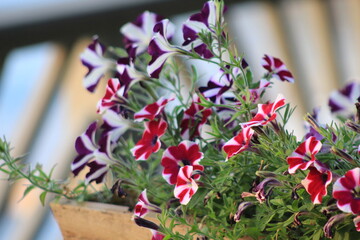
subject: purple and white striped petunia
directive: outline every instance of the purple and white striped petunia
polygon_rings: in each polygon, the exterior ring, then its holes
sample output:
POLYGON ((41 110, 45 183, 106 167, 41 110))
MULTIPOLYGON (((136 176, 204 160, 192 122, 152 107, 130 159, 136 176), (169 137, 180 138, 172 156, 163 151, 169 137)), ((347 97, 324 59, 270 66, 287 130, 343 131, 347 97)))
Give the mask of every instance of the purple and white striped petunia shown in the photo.
MULTIPOLYGON (((230 99, 234 99, 235 97, 234 95, 230 90, 233 84, 233 82, 232 75, 228 73, 225 73, 223 69, 219 69, 219 71, 214 74, 208 82, 206 87, 200 87, 199 90, 204 96, 204 97, 208 98, 213 102, 217 104, 224 104, 230 99)), ((234 76, 238 75, 241 71, 239 68, 233 68, 232 72, 233 72, 234 76)))
POLYGON ((108 71, 115 69, 115 61, 104 57, 105 50, 106 50, 105 46, 98 41, 98 37, 94 35, 93 41, 85 50, 81 55, 82 64, 88 68, 88 72, 85 76, 83 83, 87 90, 93 93, 95 89, 100 80, 104 75, 108 71))
POLYGON ((145 79, 149 77, 145 75, 141 72, 136 69, 133 62, 132 62, 130 58, 120 58, 117 62, 116 71, 117 69, 117 75, 122 86, 124 86, 127 92, 128 88, 137 82, 145 79))
POLYGON ((292 74, 287 68, 283 62, 278 58, 273 57, 265 54, 263 58, 261 63, 262 65, 272 76, 281 81, 286 81, 292 83, 294 83, 294 78, 292 74))
POLYGON ((90 171, 86 175, 85 183, 87 184, 95 180, 97 184, 103 181, 106 174, 108 170, 108 165, 113 162, 111 155, 110 142, 110 137, 102 137, 97 145, 95 137, 97 128, 97 122, 92 122, 87 129, 83 134, 76 139, 75 146, 78 156, 74 160, 71 165, 71 169, 75 177, 86 166, 90 167, 90 171))
MULTIPOLYGON (((172 146, 167 148, 164 152, 161 160, 161 164, 164 168, 162 173, 163 177, 168 183, 172 185, 176 183, 176 181, 180 168, 187 165, 193 166, 193 170, 203 171, 204 167, 198 163, 203 158, 203 154, 200 150, 199 146, 194 142, 189 141, 184 139, 178 146, 172 146)), ((198 173, 192 177, 197 180, 201 177, 198 173)))
POLYGON ((354 115, 356 111, 355 104, 360 96, 360 84, 355 82, 354 82, 347 84, 344 88, 338 91, 335 91, 331 93, 328 104, 332 113, 343 116, 348 118, 354 115))
POLYGON ((193 166, 189 165, 180 168, 179 173, 177 177, 176 185, 174 191, 174 196, 179 199, 181 204, 186 206, 191 199, 198 189, 198 186, 192 176, 193 172, 193 166))
POLYGON ((312 203, 315 204, 320 204, 322 200, 323 196, 327 196, 327 186, 331 183, 333 176, 332 177, 332 172, 329 170, 324 171, 320 171, 315 167, 309 167, 310 170, 306 178, 301 181, 301 183, 309 194, 310 194, 312 203))
POLYGON ((157 101, 146 106, 142 109, 139 112, 135 113, 134 117, 135 121, 142 121, 146 119, 150 120, 154 120, 156 116, 157 116, 162 112, 165 107, 167 103, 174 100, 174 98, 171 98, 167 99, 163 97, 160 97, 157 101))
POLYGON ((314 137, 312 136, 307 139, 298 146, 292 154, 292 155, 287 158, 287 162, 289 165, 288 171, 290 174, 294 174, 297 170, 297 169, 306 170, 317 161, 315 157, 315 156, 320 150, 322 146, 322 143, 314 137))
POLYGON ((116 78, 112 78, 108 80, 108 82, 105 94, 103 98, 98 102, 97 107, 97 113, 103 114, 102 113, 106 110, 115 106, 115 105, 125 103, 125 96, 124 98, 125 92, 125 87, 121 85, 118 79, 116 78))
POLYGON ((131 150, 132 154, 135 158, 135 160, 147 160, 150 156, 152 153, 156 153, 160 148, 161 146, 160 137, 164 134, 166 130, 168 125, 167 124, 163 119, 157 119, 159 120, 154 120, 147 122, 145 122, 145 130, 142 136, 142 137, 131 150))
POLYGON ((360 214, 360 169, 358 167, 348 171, 344 176, 340 178, 334 183, 333 188, 333 197, 337 200, 337 204, 338 208, 344 212, 350 213, 358 215, 360 214))
POLYGON ((147 193, 146 188, 140 195, 134 209, 134 215, 140 217, 145 217, 146 214, 150 212, 161 213, 161 209, 157 206, 153 204, 150 203, 147 197, 147 193))
POLYGON ((264 104, 258 104, 258 111, 256 115, 248 122, 243 123, 239 124, 244 128, 246 127, 259 126, 264 126, 275 119, 277 115, 276 112, 277 110, 285 105, 285 98, 281 95, 279 94, 276 99, 274 103, 264 104))
POLYGON ((158 78, 163 66, 168 58, 172 56, 176 55, 182 52, 183 50, 170 44, 165 36, 167 36, 169 28, 171 28, 172 25, 168 19, 164 19, 156 24, 154 28, 155 33, 152 39, 149 44, 148 51, 152 58, 147 68, 147 71, 150 76, 154 78, 158 78))
POLYGON ((128 120, 123 117, 122 115, 111 109, 107 109, 109 110, 106 110, 102 117, 104 122, 103 123, 102 128, 104 129, 103 136, 107 134, 110 138, 111 142, 117 142, 117 141, 130 127, 132 123, 128 120))
MULTIPOLYGON (((186 50, 193 50, 201 56, 206 58, 210 58, 214 56, 213 55, 206 45, 199 38, 199 33, 207 33, 209 32, 215 34, 213 29, 218 25, 219 12, 218 5, 212 1, 207 1, 204 5, 200 13, 197 13, 193 15, 184 23, 182 28, 184 41, 183 45, 186 50)), ((221 23, 223 20, 221 18, 221 23)))
MULTIPOLYGON (((120 31, 124 36, 124 40, 129 56, 132 58, 145 52, 147 49, 153 35, 153 29, 156 24, 164 18, 150 11, 146 11, 138 16, 134 22, 128 23, 121 27, 120 31)), ((175 28, 172 27, 167 31, 166 38, 169 39, 173 36, 175 28)))
POLYGON ((250 127, 248 127, 241 130, 238 135, 234 137, 224 144, 223 149, 224 151, 227 155, 226 160, 227 160, 233 156, 242 152, 246 150, 248 147, 250 143, 251 138, 254 132, 250 127))

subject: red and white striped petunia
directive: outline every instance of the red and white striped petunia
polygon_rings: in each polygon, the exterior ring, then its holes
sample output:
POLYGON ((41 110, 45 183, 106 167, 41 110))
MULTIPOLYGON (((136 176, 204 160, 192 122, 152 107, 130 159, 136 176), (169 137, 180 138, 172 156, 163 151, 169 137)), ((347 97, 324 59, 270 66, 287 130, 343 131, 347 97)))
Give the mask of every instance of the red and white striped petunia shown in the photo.
POLYGON ((160 138, 165 132, 167 128, 167 123, 162 119, 158 119, 160 120, 154 120, 147 122, 145 122, 145 130, 142 136, 142 137, 137 143, 131 150, 132 154, 135 158, 135 160, 147 160, 150 156, 151 154, 156 152, 160 149, 161 145, 160 138))
MULTIPOLYGON (((146 11, 138 16, 134 22, 128 23, 121 27, 120 31, 124 36, 124 40, 126 48, 130 57, 134 58, 136 56, 143 53, 147 50, 149 43, 153 35, 153 29, 156 24, 164 18, 154 13, 146 11)), ((174 33, 174 29, 173 27, 169 29, 166 37, 168 39, 172 37, 174 33)))
POLYGON ((174 196, 179 199, 181 204, 186 206, 191 199, 198 189, 198 186, 192 176, 193 172, 193 166, 187 165, 179 169, 181 170, 179 172, 179 173, 177 177, 176 185, 174 191, 174 196))
POLYGON ((85 76, 83 83, 87 90, 93 93, 100 80, 104 75, 104 74, 110 70, 115 69, 115 61, 104 57, 105 50, 106 50, 105 46, 100 43, 97 36, 94 36, 93 41, 85 50, 80 57, 83 65, 88 68, 88 72, 85 76))
POLYGON ((200 105, 201 101, 199 97, 195 96, 190 106, 184 113, 183 119, 182 120, 180 124, 181 132, 181 137, 184 139, 190 139, 190 140, 196 137, 200 136, 201 127, 207 122, 208 118, 212 113, 212 111, 210 108, 206 108, 200 105))
POLYGON ((153 204, 150 203, 147 197, 147 195, 146 188, 140 195, 134 209, 134 215, 140 217, 145 217, 146 214, 150 212, 152 212, 161 213, 161 209, 157 206, 153 204))
POLYGON ((98 102, 97 107, 97 113, 103 114, 106 109, 107 109, 111 108, 117 104, 120 104, 125 102, 124 96, 125 90, 125 88, 120 85, 119 79, 115 78, 112 78, 108 80, 108 82, 105 94, 103 98, 98 102))
POLYGON ((297 169, 305 170, 307 169, 317 161, 315 157, 315 156, 320 150, 322 146, 322 143, 312 136, 307 139, 298 146, 292 154, 292 155, 287 158, 287 162, 289 165, 288 171, 291 175, 295 173, 297 169))
POLYGON ((276 78, 281 81, 286 81, 292 83, 294 83, 294 78, 292 74, 287 68, 283 62, 278 58, 273 57, 268 55, 264 55, 261 65, 271 74, 276 78))
POLYGON ((357 231, 360 232, 360 215, 359 215, 357 216, 353 219, 353 221, 357 231))
POLYGON ((257 126, 263 126, 267 124, 275 119, 277 115, 276 112, 277 110, 285 105, 285 98, 280 94, 279 94, 276 99, 274 103, 264 104, 258 104, 258 111, 256 115, 248 122, 239 124, 244 128, 246 127, 257 126))
POLYGON ((227 160, 233 156, 240 153, 244 151, 248 148, 251 138, 254 132, 250 127, 246 127, 239 132, 237 136, 234 137, 224 144, 223 149, 224 151, 227 155, 227 160))
POLYGON ((327 186, 331 183, 333 176, 332 177, 332 172, 329 170, 323 172, 318 170, 316 167, 309 167, 310 171, 305 179, 301 181, 302 185, 305 187, 306 191, 310 194, 312 203, 315 204, 320 204, 322 200, 323 196, 327 196, 327 186))
POLYGON ((337 200, 337 204, 338 208, 344 212, 350 213, 358 215, 360 214, 360 168, 355 168, 348 171, 344 176, 340 178, 334 183, 333 188, 333 197, 337 200))
POLYGON ((142 109, 139 112, 135 113, 134 117, 135 121, 142 121, 146 119, 150 120, 154 120, 154 118, 160 114, 163 110, 168 102, 169 102, 175 99, 173 98, 167 99, 163 97, 160 97, 159 100, 146 106, 142 109))
POLYGON ((165 235, 160 232, 156 230, 150 229, 150 230, 152 234, 152 239, 150 240, 163 240, 165 236, 165 235))
POLYGON ((167 36, 168 29, 171 28, 172 25, 168 19, 164 19, 156 24, 154 28, 155 33, 152 39, 149 44, 148 51, 152 58, 147 68, 147 71, 150 76, 154 78, 158 78, 163 66, 168 58, 175 55, 179 54, 182 50, 170 44, 165 36, 167 36))
MULTIPOLYGON (((203 154, 200 150, 198 145, 194 142, 189 141, 184 139, 178 146, 172 146, 166 149, 163 154, 161 161, 161 164, 164 168, 162 174, 164 178, 168 183, 172 185, 176 183, 178 174, 180 168, 188 165, 193 166, 193 169, 196 170, 203 171, 204 167, 198 163, 203 158, 203 154)), ((200 174, 196 174, 192 177, 196 180, 200 178, 200 174)))

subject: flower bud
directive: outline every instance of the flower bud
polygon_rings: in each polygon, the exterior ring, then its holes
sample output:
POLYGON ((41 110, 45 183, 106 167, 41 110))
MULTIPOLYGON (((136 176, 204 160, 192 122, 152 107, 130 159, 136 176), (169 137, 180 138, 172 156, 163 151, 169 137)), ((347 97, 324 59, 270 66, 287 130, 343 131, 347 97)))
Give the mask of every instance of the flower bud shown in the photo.
POLYGON ((360 125, 353 122, 349 120, 345 122, 345 125, 351 129, 353 131, 357 133, 360 133, 360 125))
POLYGON ((135 222, 138 226, 147 228, 155 230, 158 230, 159 228, 159 226, 153 222, 150 221, 139 217, 135 217, 134 222, 135 220, 135 222))
POLYGON ((332 147, 330 151, 334 154, 347 161, 353 164, 356 164, 354 160, 350 155, 343 151, 334 147, 332 147))
POLYGON ((262 178, 276 178, 277 176, 278 175, 274 173, 269 171, 256 171, 256 176, 258 176, 262 178))
POLYGON ((333 234, 331 230, 332 228, 333 227, 343 221, 344 221, 345 217, 349 215, 347 214, 338 214, 333 216, 328 220, 328 221, 323 228, 324 233, 326 238, 332 238, 333 236, 333 234))
POLYGON ((121 183, 122 185, 123 180, 119 179, 120 180, 117 180, 113 186, 112 185, 111 191, 113 194, 121 198, 125 198, 127 195, 127 193, 123 190, 125 189, 121 188, 121 183))
POLYGON ((307 121, 316 131, 320 133, 321 129, 321 128, 317 121, 312 115, 308 113, 308 115, 307 113, 305 117, 305 121, 307 121))
POLYGON ((235 222, 239 222, 242 214, 246 208, 247 209, 249 207, 254 205, 254 203, 250 202, 243 202, 239 204, 237 211, 234 216, 234 220, 235 222))

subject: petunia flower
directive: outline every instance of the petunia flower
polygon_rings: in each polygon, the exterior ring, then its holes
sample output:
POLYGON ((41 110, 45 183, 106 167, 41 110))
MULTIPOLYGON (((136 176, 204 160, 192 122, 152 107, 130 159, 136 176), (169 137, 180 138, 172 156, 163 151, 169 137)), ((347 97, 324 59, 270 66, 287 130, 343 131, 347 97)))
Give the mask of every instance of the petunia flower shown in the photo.
POLYGON ((281 81, 286 81, 292 83, 294 83, 294 78, 290 71, 286 68, 285 64, 278 58, 273 57, 265 54, 262 60, 262 65, 269 73, 270 74, 276 78, 281 81))
MULTIPOLYGON (((197 170, 201 171, 205 170, 203 166, 199 164, 200 160, 203 158, 203 154, 200 150, 198 145, 194 142, 189 141, 184 139, 178 146, 172 146, 166 149, 163 154, 161 161, 161 164, 164 168, 162 174, 164 178, 168 183, 172 185, 176 183, 179 170, 182 167, 189 165, 193 166, 193 171, 197 170)), ((200 178, 200 174, 196 174, 192 177, 196 180, 200 178)))
POLYGON ((334 183, 333 188, 333 197, 337 200, 337 204, 338 208, 344 212, 359 215, 360 213, 360 168, 355 168, 348 171, 344 176, 340 178, 334 183))
POLYGON ((118 104, 122 104, 126 101, 124 97, 125 92, 125 88, 122 86, 117 78, 112 78, 108 80, 108 82, 105 94, 103 98, 98 102, 97 107, 97 113, 103 114, 105 110, 113 107, 118 104))
POLYGON ((159 100, 146 106, 142 109, 139 112, 135 113, 134 117, 135 121, 142 121, 146 119, 150 120, 154 120, 154 118, 160 114, 163 110, 168 102, 174 100, 174 98, 171 98, 167 99, 163 97, 160 97, 159 100))
POLYGON ((287 158, 287 162, 289 165, 288 171, 291 175, 295 173, 297 169, 305 170, 315 163, 316 159, 315 156, 320 150, 323 144, 314 137, 309 137, 311 138, 306 139, 306 141, 301 143, 295 150, 290 157, 287 158))
POLYGON ((253 206, 255 204, 252 202, 241 202, 239 205, 237 210, 234 216, 234 220, 235 222, 239 222, 242 215, 245 210, 249 207, 253 206))
POLYGON ((242 129, 238 134, 238 135, 234 137, 224 144, 223 149, 224 151, 227 155, 226 160, 227 160, 233 156, 240 153, 244 151, 248 148, 251 138, 254 132, 250 127, 249 127, 242 129))
POLYGON ((104 57, 105 50, 106 50, 105 46, 100 43, 97 36, 95 36, 92 43, 87 47, 80 57, 83 65, 88 68, 88 72, 85 76, 83 83, 87 90, 93 93, 95 89, 100 80, 104 75, 107 72, 115 68, 115 61, 104 57))
POLYGON ((327 186, 331 183, 332 179, 332 172, 329 170, 324 172, 318 171, 318 169, 314 167, 309 167, 310 171, 305 179, 301 181, 301 184, 305 187, 306 191, 310 194, 312 203, 315 204, 320 204, 322 200, 323 196, 327 196, 327 186))
POLYGON ((267 124, 275 119, 277 115, 276 112, 277 110, 285 105, 285 98, 281 95, 279 94, 276 99, 274 103, 264 104, 258 104, 258 111, 256 115, 248 122, 243 123, 239 124, 244 128, 246 127, 259 126, 263 126, 267 124))
POLYGON ((152 239, 150 240, 163 240, 165 236, 165 235, 158 231, 151 229, 150 230, 152 234, 152 239))
MULTIPOLYGON (((213 1, 209 1, 204 4, 202 9, 200 13, 197 13, 193 15, 184 23, 182 28, 184 41, 183 45, 185 49, 189 50, 193 50, 201 56, 206 58, 210 58, 214 56, 208 48, 207 48, 206 44, 202 42, 199 38, 199 33, 212 33, 212 35, 216 35, 213 29, 217 26, 219 15, 219 9, 216 8, 220 7, 213 1)), ((223 22, 223 18, 220 19, 221 23, 223 22)))
POLYGON ((186 206, 191 199, 198 189, 198 186, 193 178, 192 174, 193 174, 194 167, 190 165, 186 165, 186 166, 180 168, 179 173, 177 177, 176 185, 174 191, 174 196, 179 199, 181 204, 186 206))
POLYGON ((161 209, 157 206, 153 204, 150 203, 147 197, 147 195, 146 188, 140 195, 138 199, 138 201, 134 208, 134 215, 140 217, 145 217, 146 214, 150 212, 161 213, 161 209))
POLYGON ((250 98, 251 102, 255 103, 260 99, 261 95, 265 90, 271 83, 265 79, 261 79, 257 88, 249 89, 250 94, 250 98))
POLYGON ((134 84, 139 81, 146 79, 148 76, 136 69, 133 62, 131 58, 127 57, 128 58, 122 58, 118 59, 116 67, 117 75, 119 79, 121 85, 124 86, 126 91, 134 84))
POLYGON ((353 221, 357 231, 360 232, 360 215, 359 215, 353 219, 353 221))
POLYGON ((355 104, 360 95, 360 84, 355 82, 354 82, 347 84, 344 88, 338 91, 335 91, 331 93, 328 104, 330 108, 330 111, 334 114, 343 116, 348 118, 354 116, 354 115, 356 111, 355 104))
POLYGON ((201 101, 199 97, 195 96, 190 106, 184 113, 183 119, 182 120, 180 124, 181 132, 181 137, 184 139, 192 139, 196 137, 200 136, 201 127, 207 122, 208 118, 212 113, 212 111, 210 108, 206 108, 202 106, 199 104, 201 101))
MULTIPOLYGON (((130 57, 132 58, 145 52, 146 52, 150 41, 153 35, 153 29, 156 24, 164 18, 154 13, 146 11, 138 16, 134 22, 128 23, 121 27, 120 31, 124 36, 124 40, 126 48, 130 57)), ((168 40, 173 36, 174 32, 174 28, 175 27, 171 26, 168 31, 166 36, 168 40)))
MULTIPOLYGON (((225 73, 223 69, 219 69, 210 79, 208 82, 206 87, 200 87, 199 90, 203 95, 205 97, 209 99, 213 102, 217 104, 224 104, 226 103, 228 99, 234 99, 235 97, 233 93, 227 90, 230 90, 233 84, 233 80, 231 74, 227 73, 225 73)), ((233 73, 236 77, 241 72, 239 68, 233 68, 233 73)))
POLYGON ((163 66, 168 58, 172 56, 176 55, 182 52, 183 50, 170 44, 165 36, 167 36, 168 28, 170 28, 170 23, 168 19, 164 19, 156 24, 154 28, 155 33, 152 39, 149 44, 148 51, 152 58, 147 68, 147 71, 150 76, 154 78, 158 78, 163 66))
POLYGON ((87 184, 93 181, 96 181, 96 183, 101 183, 104 179, 109 167, 113 160, 111 156, 110 141, 110 137, 102 137, 99 141, 98 145, 95 138, 97 127, 97 123, 93 122, 87 129, 83 134, 76 139, 75 146, 78 156, 74 160, 71 165, 71 170, 75 176, 79 174, 79 172, 87 166, 91 168, 86 175, 85 181, 87 184))
POLYGON ((103 135, 108 135, 110 138, 111 142, 115 142, 130 128, 131 124, 131 122, 123 117, 122 115, 111 109, 107 109, 103 115, 102 118, 104 122, 102 126, 104 130, 103 135))
POLYGON ((150 156, 152 153, 156 153, 160 148, 161 146, 160 137, 164 134, 166 130, 168 125, 167 124, 163 119, 158 119, 160 120, 154 120, 147 122, 145 122, 145 130, 142 136, 142 137, 137 143, 131 150, 132 154, 135 158, 135 160, 147 160, 150 156))
POLYGON ((331 229, 340 223, 344 221, 347 215, 345 214, 338 214, 333 216, 332 216, 324 226, 323 229, 324 234, 326 238, 330 238, 330 239, 334 237, 334 235, 331 229))

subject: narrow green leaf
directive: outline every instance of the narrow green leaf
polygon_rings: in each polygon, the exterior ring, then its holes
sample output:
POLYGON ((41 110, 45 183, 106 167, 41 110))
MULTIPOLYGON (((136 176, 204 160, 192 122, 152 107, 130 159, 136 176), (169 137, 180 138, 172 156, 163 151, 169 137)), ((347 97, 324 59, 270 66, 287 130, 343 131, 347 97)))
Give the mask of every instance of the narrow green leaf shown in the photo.
POLYGON ((41 193, 39 197, 40 199, 41 204, 44 206, 45 206, 45 200, 47 193, 46 191, 45 191, 41 193))

